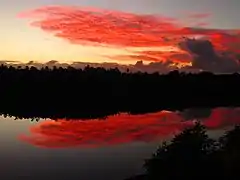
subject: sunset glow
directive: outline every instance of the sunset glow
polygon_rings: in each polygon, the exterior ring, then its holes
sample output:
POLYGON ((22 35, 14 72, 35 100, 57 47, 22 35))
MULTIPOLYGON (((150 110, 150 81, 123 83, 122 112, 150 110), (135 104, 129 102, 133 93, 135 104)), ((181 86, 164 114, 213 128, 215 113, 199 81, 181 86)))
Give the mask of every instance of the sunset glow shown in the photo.
MULTIPOLYGON (((216 3, 217 1, 213 0, 209 2, 212 6, 206 4, 202 7, 188 2, 188 0, 182 0, 182 3, 174 1, 149 2, 132 0, 128 1, 114 2, 106 0, 94 0, 87 2, 64 1, 66 0, 50 2, 46 1, 31 3, 26 0, 19 4, 8 12, 3 11, 6 17, 3 21, 3 27, 0 31, 0 37, 4 45, 0 50, 0 57, 3 62, 15 61, 19 64, 31 61, 38 63, 46 63, 52 60, 58 61, 60 63, 67 63, 71 64, 76 62, 103 63, 103 62, 134 65, 140 60, 144 64, 153 63, 148 67, 139 70, 153 69, 160 72, 167 72, 173 69, 194 70, 204 70, 216 72, 230 72, 239 71, 240 35, 240 24, 235 20, 239 18, 234 15, 236 4, 227 2, 216 3), (230 5, 234 14, 218 12, 218 5, 220 10, 226 3, 230 5), (200 41, 210 42, 208 44, 199 42, 200 41), (196 51, 196 48, 205 49, 196 51), (192 39, 197 39, 191 43, 192 39), (207 8, 216 6, 216 8, 207 8)), ((10 8, 7 2, 0 7, 10 8)), ((15 4, 15 0, 11 0, 15 4)))
MULTIPOLYGON (((171 60, 170 66, 176 66, 181 67, 186 66, 192 66, 191 62, 193 58, 194 52, 181 46, 187 38, 193 39, 192 38, 208 40, 215 49, 217 53, 227 52, 231 57, 230 61, 236 61, 240 51, 239 47, 240 43, 240 34, 236 29, 234 33, 226 30, 202 28, 193 28, 184 26, 176 19, 152 15, 146 15, 127 13, 119 11, 105 10, 93 8, 92 9, 77 7, 50 6, 41 8, 28 12, 19 15, 19 17, 24 18, 28 17, 37 19, 30 24, 58 38, 65 40, 71 44, 94 47, 122 49, 122 52, 117 55, 111 55, 111 51, 108 51, 108 58, 114 61, 125 62, 136 61, 161 62, 171 60), (134 50, 134 48, 138 48, 139 50, 134 50), (150 49, 155 49, 154 51, 150 49)), ((191 18, 200 19, 208 17, 210 15, 200 14, 191 15, 191 18)), ((101 52, 97 55, 104 57, 104 56, 101 52)))

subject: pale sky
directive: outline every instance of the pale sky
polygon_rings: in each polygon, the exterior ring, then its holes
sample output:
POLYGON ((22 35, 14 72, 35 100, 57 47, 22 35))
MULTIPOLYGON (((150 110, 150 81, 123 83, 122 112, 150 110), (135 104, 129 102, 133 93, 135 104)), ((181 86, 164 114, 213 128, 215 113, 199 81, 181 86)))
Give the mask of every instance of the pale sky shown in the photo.
POLYGON ((240 15, 239 11, 240 5, 240 0, 177 0, 40 0, 0 0, 0 7, 1 14, 0 19, 1 23, 0 34, 0 39, 2 43, 0 50, 0 60, 15 60, 23 62, 27 62, 32 60, 42 62, 46 62, 50 60, 58 60, 62 62, 80 61, 91 62, 115 61, 101 56, 102 55, 116 55, 124 53, 129 53, 123 49, 97 47, 93 47, 78 45, 73 45, 66 41, 57 38, 39 29, 29 25, 29 19, 22 19, 17 17, 18 14, 33 9, 48 5, 67 5, 89 7, 94 7, 146 14, 159 14, 174 17, 184 17, 184 14, 189 13, 209 13, 212 15, 209 19, 210 26, 214 28, 240 28, 240 15))

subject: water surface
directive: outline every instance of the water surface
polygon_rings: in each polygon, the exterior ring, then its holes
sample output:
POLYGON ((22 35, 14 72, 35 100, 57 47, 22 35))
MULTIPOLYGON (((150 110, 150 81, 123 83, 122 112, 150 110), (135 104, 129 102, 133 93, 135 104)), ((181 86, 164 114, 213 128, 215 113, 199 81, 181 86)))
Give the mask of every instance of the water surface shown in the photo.
POLYGON ((149 158, 161 142, 168 139, 190 125, 197 119, 201 120, 207 127, 211 136, 220 136, 224 131, 240 121, 240 108, 218 108, 213 110, 189 110, 182 112, 175 112, 163 111, 141 115, 132 115, 122 114, 108 117, 106 120, 92 120, 84 121, 80 120, 72 122, 62 119, 58 121, 46 120, 42 120, 38 122, 32 122, 29 120, 14 120, 14 118, 7 118, 1 117, 0 122, 0 140, 1 146, 0 150, 1 172, 0 178, 8 180, 13 179, 46 179, 97 180, 101 179, 110 180, 122 180, 130 176, 143 172, 142 166, 144 159, 149 158))

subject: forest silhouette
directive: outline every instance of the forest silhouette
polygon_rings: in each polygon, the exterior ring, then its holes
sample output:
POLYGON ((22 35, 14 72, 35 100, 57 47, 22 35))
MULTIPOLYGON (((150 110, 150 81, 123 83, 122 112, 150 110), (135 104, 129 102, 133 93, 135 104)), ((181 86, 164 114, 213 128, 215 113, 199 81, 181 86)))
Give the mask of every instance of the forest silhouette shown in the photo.
POLYGON ((209 178, 220 179, 239 179, 239 172, 238 172, 240 160, 240 126, 235 126, 235 128, 226 132, 223 136, 216 140, 209 137, 206 131, 206 128, 198 122, 195 126, 184 130, 173 138, 170 142, 163 142, 162 144, 150 158, 146 160, 143 166, 146 172, 147 173, 133 177, 125 180, 155 180, 160 179, 165 180, 186 179, 190 180, 197 179, 205 179, 209 178))
POLYGON ((202 72, 198 74, 184 73, 173 71, 167 74, 136 72, 137 73, 123 72, 116 68, 112 69, 96 68, 87 66, 83 69, 76 69, 72 67, 65 68, 57 67, 50 68, 46 67, 39 69, 35 67, 16 67, 0 65, 0 90, 1 96, 0 113, 13 116, 20 118, 32 118, 36 117, 45 118, 69 118, 73 119, 78 118, 86 119, 91 118, 103 118, 109 115, 125 112, 135 114, 150 112, 155 112, 161 110, 180 110, 188 108, 201 107, 210 108, 222 106, 240 106, 240 96, 238 95, 240 91, 240 75, 237 73, 216 75, 209 72, 202 72))

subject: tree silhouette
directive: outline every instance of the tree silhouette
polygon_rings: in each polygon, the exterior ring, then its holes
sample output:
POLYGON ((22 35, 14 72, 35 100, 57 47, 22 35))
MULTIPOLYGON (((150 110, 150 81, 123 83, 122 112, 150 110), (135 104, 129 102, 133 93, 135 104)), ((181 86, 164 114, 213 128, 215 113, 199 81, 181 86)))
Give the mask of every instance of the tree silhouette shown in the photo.
POLYGON ((146 169, 150 179, 161 179, 159 178, 168 179, 174 179, 179 178, 190 179, 194 179, 204 174, 199 174, 199 169, 204 170, 208 155, 212 153, 213 149, 212 145, 214 144, 214 140, 210 139, 206 133, 205 126, 204 128, 198 121, 194 127, 185 129, 183 132, 175 136, 169 144, 165 142, 161 145, 151 159, 147 160, 144 166, 146 169))
POLYGON ((219 140, 220 141, 222 150, 225 151, 233 153, 233 152, 238 151, 240 150, 240 126, 238 125, 237 125, 231 130, 226 132, 219 140))
POLYGON ((208 137, 205 127, 198 122, 196 125, 191 128, 186 129, 182 132, 174 137, 170 142, 163 142, 162 144, 152 156, 151 158, 146 160, 144 166, 146 170, 146 174, 140 175, 133 177, 128 180, 156 180, 154 179, 170 180, 179 178, 192 180, 193 179, 206 179, 210 177, 215 179, 234 180, 240 178, 239 170, 240 156, 240 126, 235 126, 235 128, 227 132, 221 137, 217 140, 214 140, 208 137))
POLYGON ((9 114, 20 117, 31 118, 37 117, 54 119, 67 117, 72 119, 87 118, 99 118, 115 114, 121 112, 125 112, 134 114, 150 112, 155 112, 161 110, 180 110, 193 107, 197 108, 206 107, 211 108, 221 106, 240 106, 240 96, 238 96, 240 89, 239 83, 240 77, 238 74, 227 74, 217 75, 207 72, 203 72, 198 74, 184 73, 180 73, 177 71, 173 71, 168 74, 164 74, 154 73, 150 74, 142 72, 122 72, 115 68, 110 69, 87 67, 83 69, 76 69, 72 67, 63 68, 53 67, 54 68, 45 67, 38 69, 32 66, 28 66, 24 68, 0 65, 0 92, 1 96, 0 111, 1 114, 9 114))
POLYGON ((220 146, 220 151, 218 154, 219 159, 221 159, 221 163, 223 167, 223 171, 227 177, 235 177, 239 176, 239 172, 240 154, 240 126, 235 126, 235 128, 231 130, 226 132, 224 136, 222 136, 219 140, 221 147, 220 146))

